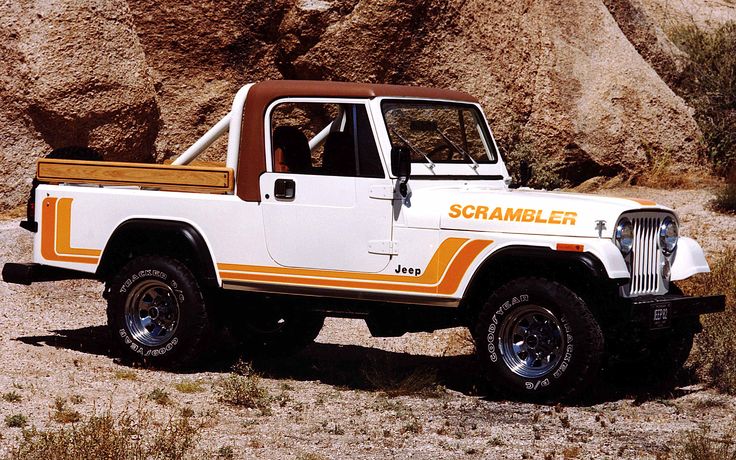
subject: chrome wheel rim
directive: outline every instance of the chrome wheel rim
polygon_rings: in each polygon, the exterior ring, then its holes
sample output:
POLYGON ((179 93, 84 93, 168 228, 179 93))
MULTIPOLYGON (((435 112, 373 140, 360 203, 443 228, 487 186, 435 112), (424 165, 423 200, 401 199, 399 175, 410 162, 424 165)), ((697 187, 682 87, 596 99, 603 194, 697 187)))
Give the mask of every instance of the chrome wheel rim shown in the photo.
POLYGON ((156 280, 150 280, 139 283, 127 297, 125 307, 125 320, 132 338, 143 345, 153 347, 160 346, 167 343, 173 336, 178 325, 180 312, 179 303, 173 289, 163 282, 156 280))
POLYGON ((524 378, 538 378, 550 373, 559 363, 563 356, 565 338, 561 324, 554 314, 547 309, 537 305, 525 305, 516 309, 505 318, 501 325, 499 337, 499 350, 504 362, 512 372, 524 378))

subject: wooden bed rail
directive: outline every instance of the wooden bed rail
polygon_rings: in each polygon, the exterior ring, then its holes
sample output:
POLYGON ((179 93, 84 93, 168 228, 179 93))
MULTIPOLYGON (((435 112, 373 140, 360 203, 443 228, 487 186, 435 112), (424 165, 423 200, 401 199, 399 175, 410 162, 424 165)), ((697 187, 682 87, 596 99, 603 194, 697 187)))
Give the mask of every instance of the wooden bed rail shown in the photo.
POLYGON ((42 183, 58 184, 62 183, 73 184, 85 184, 135 186, 171 191, 209 193, 220 194, 232 193, 234 188, 234 170, 226 167, 165 165, 153 164, 95 161, 66 160, 58 159, 38 159, 36 177, 42 183))

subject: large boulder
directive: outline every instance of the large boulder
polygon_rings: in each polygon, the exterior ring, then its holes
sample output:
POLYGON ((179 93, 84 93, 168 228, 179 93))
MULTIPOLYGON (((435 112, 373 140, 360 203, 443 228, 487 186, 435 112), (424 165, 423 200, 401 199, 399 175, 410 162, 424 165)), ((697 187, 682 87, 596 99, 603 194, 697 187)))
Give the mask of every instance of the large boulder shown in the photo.
POLYGON ((596 175, 639 171, 647 168, 653 154, 667 155, 673 163, 690 164, 696 162, 700 133, 685 102, 675 95, 626 37, 602 1, 582 0, 523 2, 512 0, 451 2, 443 5, 395 0, 382 0, 375 2, 361 2, 344 18, 328 27, 316 45, 297 58, 294 66, 299 77, 357 80, 414 82, 465 90, 480 97, 503 147, 513 156, 517 152, 533 156, 532 161, 547 174, 558 176, 560 183, 575 183, 596 175))
POLYGON ((70 146, 91 146, 111 160, 147 161, 153 157, 158 126, 159 111, 153 84, 127 3, 121 0, 101 0, 90 2, 53 0, 45 2, 20 1, 4 2, 0 10, 1 57, 4 63, 0 72, 3 84, 0 90, 0 123, 2 131, 0 166, 4 176, 0 207, 10 207, 24 201, 34 170, 34 160, 55 148, 70 146))

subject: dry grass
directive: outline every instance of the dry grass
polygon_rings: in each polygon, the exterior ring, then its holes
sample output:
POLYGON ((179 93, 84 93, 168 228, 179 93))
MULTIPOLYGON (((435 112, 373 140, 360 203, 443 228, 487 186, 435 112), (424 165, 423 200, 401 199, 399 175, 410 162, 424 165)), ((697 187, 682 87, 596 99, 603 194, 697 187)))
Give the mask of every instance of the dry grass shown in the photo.
POLYGON ((81 421, 81 416, 79 412, 75 410, 68 408, 67 404, 65 399, 61 397, 56 397, 52 406, 54 411, 51 415, 51 419, 59 423, 75 423, 81 421))
POLYGON ((2 399, 7 402, 14 403, 21 402, 22 398, 17 392, 13 391, 2 394, 2 399))
POLYGON ((128 370, 118 370, 114 372, 114 377, 119 380, 137 381, 138 379, 137 375, 134 371, 128 370))
POLYGON ((25 427, 28 423, 28 418, 21 414, 12 414, 14 415, 9 415, 5 417, 5 422, 7 427, 12 428, 20 428, 25 427))
POLYGON ((190 380, 186 380, 175 384, 176 390, 182 393, 189 394, 203 392, 205 389, 201 381, 197 380, 196 381, 190 380))
POLYGON ((704 331, 696 337, 696 349, 692 356, 692 363, 700 376, 719 390, 732 394, 736 394, 736 360, 732 357, 736 356, 736 247, 728 247, 711 267, 712 271, 709 275, 695 277, 682 284, 683 289, 690 295, 726 294, 726 312, 703 316, 704 331))
POLYGON ((226 377, 219 381, 215 391, 219 400, 229 405, 260 410, 263 415, 270 415, 271 411, 270 406, 272 402, 267 389, 262 386, 260 375, 253 369, 251 364, 240 361, 234 366, 233 371, 226 377))
POLYGON ((686 460, 736 460, 736 443, 733 430, 722 437, 712 436, 708 429, 704 428, 699 430, 688 433, 687 437, 683 445, 675 451, 675 458, 686 460))
POLYGON ((139 418, 133 419, 126 413, 114 416, 109 412, 100 416, 93 416, 79 423, 67 427, 45 430, 30 429, 24 431, 17 445, 12 449, 8 458, 12 460, 74 460, 83 458, 133 460, 154 459, 158 460, 188 458, 208 458, 204 455, 198 455, 196 451, 201 434, 202 425, 193 422, 191 418, 183 417, 173 418, 164 424, 155 424, 149 414, 139 412, 139 418))
POLYGON ((647 160, 647 165, 645 169, 635 176, 630 181, 632 185, 642 186, 661 189, 695 189, 702 188, 704 184, 715 185, 717 182, 709 175, 704 171, 692 170, 692 168, 683 169, 676 164, 672 159, 672 155, 668 152, 656 152, 648 148, 645 153, 647 160))
POLYGON ((155 388, 148 394, 147 398, 155 402, 160 405, 165 406, 171 405, 175 402, 171 398, 169 393, 165 390, 161 388, 155 388))

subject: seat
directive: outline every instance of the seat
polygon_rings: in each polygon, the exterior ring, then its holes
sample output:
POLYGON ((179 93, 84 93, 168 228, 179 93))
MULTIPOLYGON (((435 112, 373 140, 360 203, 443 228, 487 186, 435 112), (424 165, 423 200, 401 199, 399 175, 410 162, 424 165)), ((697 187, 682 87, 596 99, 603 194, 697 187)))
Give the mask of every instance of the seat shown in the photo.
POLYGON ((274 129, 273 138, 273 147, 275 164, 273 169, 278 172, 305 173, 312 173, 311 154, 307 138, 298 127, 292 126, 279 126, 274 129), (277 150, 280 150, 281 159, 278 158, 277 150))
POLYGON ((345 132, 340 132, 336 131, 329 134, 326 139, 324 146, 323 165, 322 169, 324 174, 340 176, 356 176, 356 168, 354 144, 352 134, 345 132))

